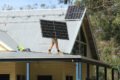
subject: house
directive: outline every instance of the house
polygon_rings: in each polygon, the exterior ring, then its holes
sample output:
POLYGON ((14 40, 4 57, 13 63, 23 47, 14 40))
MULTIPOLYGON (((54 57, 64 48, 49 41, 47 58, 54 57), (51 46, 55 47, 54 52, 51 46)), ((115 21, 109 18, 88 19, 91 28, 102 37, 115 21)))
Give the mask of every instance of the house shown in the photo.
MULTIPOLYGON (((7 11, 0 11, 0 62, 0 80, 30 80, 90 80, 93 76, 97 80, 99 79, 99 68, 101 67, 103 68, 105 72, 104 71, 105 80, 109 80, 107 78, 107 69, 111 69, 110 65, 100 61, 96 45, 92 32, 90 25, 89 20, 86 13, 86 9, 85 8, 80 19, 74 20, 65 19, 65 16, 67 12, 67 9, 44 9, 42 10, 37 10, 7 11), (48 54, 48 50, 51 40, 52 39, 48 38, 42 37, 42 34, 40 20, 51 20, 55 21, 64 22, 67 24, 69 39, 70 40, 64 40, 60 39, 58 40, 59 44, 60 50, 66 54, 61 55, 57 55, 56 53, 56 49, 54 48, 51 55, 48 54), (18 45, 21 44, 26 48, 30 48, 32 52, 21 52, 17 51, 17 45, 18 45)), ((114 75, 114 70, 113 68, 111 74, 114 75)), ((112 80, 114 80, 114 76, 112 76, 112 80)))

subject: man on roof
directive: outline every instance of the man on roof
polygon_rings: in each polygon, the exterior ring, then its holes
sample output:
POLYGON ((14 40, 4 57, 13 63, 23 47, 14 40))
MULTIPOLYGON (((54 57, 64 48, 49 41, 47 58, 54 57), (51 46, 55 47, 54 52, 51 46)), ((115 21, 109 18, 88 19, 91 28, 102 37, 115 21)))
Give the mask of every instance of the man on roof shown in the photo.
POLYGON ((51 54, 51 51, 54 45, 56 45, 56 48, 59 55, 60 52, 58 42, 58 40, 56 36, 60 34, 56 32, 55 33, 54 31, 52 40, 49 50, 48 48, 48 53, 51 54))

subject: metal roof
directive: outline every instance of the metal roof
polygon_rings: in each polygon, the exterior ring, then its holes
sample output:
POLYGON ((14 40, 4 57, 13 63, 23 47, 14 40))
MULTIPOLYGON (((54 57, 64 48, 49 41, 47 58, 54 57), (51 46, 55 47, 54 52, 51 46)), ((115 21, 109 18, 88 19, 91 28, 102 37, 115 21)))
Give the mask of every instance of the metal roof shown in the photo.
POLYGON ((12 50, 16 50, 17 48, 17 43, 4 31, 0 31, 0 42, 4 43, 6 45, 12 50))
POLYGON ((0 52, 0 62, 2 62, 7 61, 7 62, 11 61, 15 62, 19 61, 22 62, 20 61, 26 62, 41 61, 60 61, 75 62, 82 62, 85 63, 83 62, 90 64, 102 66, 110 67, 111 66, 103 62, 88 58, 78 55, 73 55, 63 54, 57 55, 59 54, 50 54, 43 52, 0 52))
MULTIPOLYGON (((50 10, 46 9, 47 10, 41 10, 19 11, 11 11, 1 12, 0 15, 0 26, 6 27, 6 30, 9 35, 18 43, 16 44, 22 44, 25 48, 29 48, 33 51, 36 51, 47 52, 48 49, 50 45, 51 41, 51 39, 47 38, 43 38, 41 32, 40 25, 41 27, 39 20, 40 22, 40 19, 50 20, 54 20, 58 21, 65 22, 67 23, 69 38, 69 40, 64 40, 60 39, 58 40, 59 44, 60 50, 66 53, 70 54, 72 50, 74 43, 80 28, 80 26, 82 23, 83 19, 85 15, 86 9, 85 9, 81 19, 75 20, 65 20, 65 17, 67 9, 55 9, 50 10), (7 25, 2 25, 5 23, 7 25)), ((56 51, 55 47, 52 51, 54 54, 56 51)))

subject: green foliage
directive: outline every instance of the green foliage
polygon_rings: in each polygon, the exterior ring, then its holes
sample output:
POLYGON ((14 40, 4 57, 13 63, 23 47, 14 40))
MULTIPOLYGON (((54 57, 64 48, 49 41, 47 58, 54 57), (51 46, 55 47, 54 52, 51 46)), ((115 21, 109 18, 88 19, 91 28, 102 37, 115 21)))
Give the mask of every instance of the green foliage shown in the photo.
POLYGON ((113 38, 115 39, 116 43, 118 43, 120 46, 120 24, 112 24, 114 25, 113 30, 113 36, 114 34, 113 38))
MULTIPOLYGON (((114 40, 112 39, 108 41, 100 41, 96 43, 100 44, 98 46, 100 54, 98 55, 100 55, 100 59, 104 62, 111 65, 112 66, 117 69, 120 70, 120 56, 116 53, 119 53, 120 48, 115 46, 117 45, 116 44, 114 40)), ((109 77, 111 76, 110 74, 109 77)), ((117 80, 116 78, 115 80, 117 80)), ((101 80, 102 80, 102 79, 101 78, 101 80)))
MULTIPOLYGON (((92 25, 92 26, 94 30, 95 33, 96 31, 99 35, 99 37, 100 39, 108 41, 109 40, 112 38, 114 38, 117 43, 120 43, 119 41, 120 41, 119 39, 120 33, 118 26, 120 26, 120 24, 113 23, 117 20, 116 19, 120 21, 120 17, 119 19, 117 19, 120 14, 120 1, 118 0, 82 0, 80 5, 84 5, 86 6, 88 10, 87 11, 89 14, 90 18, 92 18, 91 23, 95 23, 93 24, 92 25), (116 33, 116 29, 118 29, 117 34, 116 33), (101 32, 98 32, 99 31, 101 32)), ((75 3, 81 2, 77 0, 77 2, 75 3)))

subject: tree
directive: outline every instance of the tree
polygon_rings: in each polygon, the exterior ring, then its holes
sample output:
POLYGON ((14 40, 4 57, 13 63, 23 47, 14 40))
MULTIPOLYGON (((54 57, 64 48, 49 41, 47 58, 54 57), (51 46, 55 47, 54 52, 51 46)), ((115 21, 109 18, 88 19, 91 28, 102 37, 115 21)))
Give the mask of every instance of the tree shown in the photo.
POLYGON ((45 4, 41 4, 40 6, 41 8, 45 8, 47 6, 45 4))
POLYGON ((4 4, 2 8, 2 10, 13 10, 14 9, 11 5, 5 4, 4 4))

